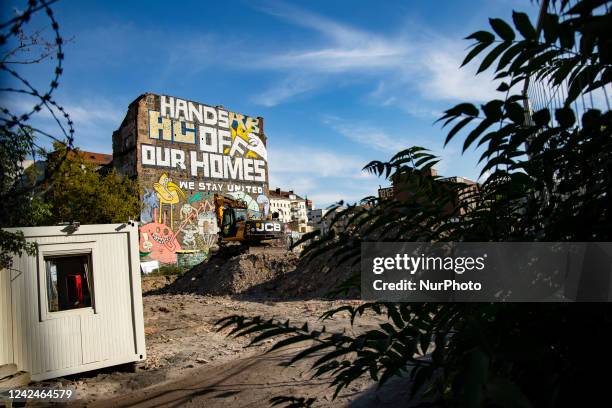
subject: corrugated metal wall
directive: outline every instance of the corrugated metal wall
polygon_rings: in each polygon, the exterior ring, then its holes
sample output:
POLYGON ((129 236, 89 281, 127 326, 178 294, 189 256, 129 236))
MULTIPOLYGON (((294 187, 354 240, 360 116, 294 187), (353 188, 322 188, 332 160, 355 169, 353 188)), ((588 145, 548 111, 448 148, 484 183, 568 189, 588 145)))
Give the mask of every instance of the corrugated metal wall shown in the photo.
POLYGON ((10 281, 10 271, 6 270, 0 270, 0 365, 14 362, 13 361, 12 338, 11 304, 10 281))
POLYGON ((130 254, 130 243, 137 252, 137 232, 135 227, 121 233, 106 233, 90 235, 56 236, 35 237, 41 253, 52 243, 68 247, 73 243, 96 241, 93 263, 95 315, 91 309, 76 309, 47 315, 39 295, 40 278, 38 257, 23 256, 15 259, 14 269, 25 272, 19 274, 13 271, 12 296, 14 360, 20 369, 30 372, 34 380, 57 376, 53 373, 73 370, 80 367, 76 372, 88 370, 87 364, 94 368, 138 360, 135 355, 144 354, 144 342, 140 285, 134 286, 134 282, 140 279, 138 268, 134 270, 134 254, 130 254), (138 299, 135 303, 132 294, 133 288, 138 299))

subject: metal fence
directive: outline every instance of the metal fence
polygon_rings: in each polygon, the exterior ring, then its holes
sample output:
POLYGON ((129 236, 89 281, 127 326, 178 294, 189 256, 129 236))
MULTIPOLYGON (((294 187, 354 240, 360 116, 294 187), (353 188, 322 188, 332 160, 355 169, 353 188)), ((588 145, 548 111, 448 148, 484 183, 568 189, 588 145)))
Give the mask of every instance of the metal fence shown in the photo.
MULTIPOLYGON (((534 112, 542 109, 547 108, 552 112, 556 109, 563 107, 568 91, 568 83, 567 79, 557 86, 553 86, 547 79, 537 80, 531 78, 526 81, 524 92, 528 95, 526 108, 528 113, 534 112)), ((589 109, 598 109, 602 111, 610 110, 610 96, 612 96, 612 86, 609 84, 591 92, 583 93, 572 103, 579 125, 581 125, 581 116, 589 109)), ((550 1, 546 0, 542 0, 540 7, 537 29, 540 36, 543 36, 542 19, 546 12, 556 14, 560 16, 560 22, 567 18, 560 10, 561 6, 560 1, 554 0, 550 1)), ((607 2, 598 9, 602 13, 609 13, 610 2, 607 2)), ((576 4, 578 0, 570 0, 563 10, 568 10, 576 4)), ((579 41, 575 44, 574 49, 577 53, 579 41)))

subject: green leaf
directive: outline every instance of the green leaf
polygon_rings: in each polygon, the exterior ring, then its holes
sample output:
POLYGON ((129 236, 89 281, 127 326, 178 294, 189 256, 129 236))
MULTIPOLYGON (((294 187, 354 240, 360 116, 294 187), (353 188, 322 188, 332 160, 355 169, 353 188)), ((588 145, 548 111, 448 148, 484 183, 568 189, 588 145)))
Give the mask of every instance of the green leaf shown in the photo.
POLYGON ((474 141, 490 126, 495 122, 489 119, 485 119, 475 128, 469 133, 464 142, 463 149, 464 153, 474 141))
POLYGON ((518 42, 511 47, 506 50, 500 58, 498 65, 495 72, 498 72, 506 67, 512 60, 515 56, 524 51, 526 47, 524 42, 518 42))
POLYGON ((530 21, 529 17, 526 13, 513 11, 513 18, 514 24, 517 29, 525 39, 530 40, 534 40, 538 37, 535 29, 530 21))
POLYGON ((507 92, 510 88, 510 86, 505 82, 503 82, 498 86, 497 91, 503 92, 507 92))
POLYGON ((555 111, 555 118, 561 127, 565 128, 569 128, 575 124, 576 118, 573 110, 567 106, 563 108, 557 109, 555 111))
POLYGON ((463 119, 454 126, 450 131, 445 140, 444 145, 445 147, 450 141, 456 134, 459 131, 471 121, 475 118, 473 117, 468 117, 463 119))
POLYGON ((521 67, 529 60, 547 47, 543 46, 538 46, 530 47, 525 49, 513 60, 508 69, 508 71, 514 74, 522 73, 521 67))
POLYGON ((584 15, 587 14, 592 14, 593 10, 609 2, 606 0, 589 0, 587 1, 579 1, 565 13, 571 15, 580 14, 584 15))
POLYGON ((445 111, 445 115, 440 118, 436 122, 449 118, 456 119, 454 118, 462 115, 473 116, 478 116, 479 112, 478 108, 474 105, 470 103, 462 103, 457 105, 452 108, 445 111))
POLYGON ((523 106, 521 104, 514 102, 515 103, 506 104, 506 109, 507 115, 514 123, 518 124, 522 124, 525 120, 525 114, 523 106))
POLYGON ((501 19, 497 18, 490 18, 489 21, 491 26, 498 35, 505 41, 513 41, 515 38, 515 34, 513 29, 506 22, 501 19))
POLYGON ((574 77, 570 79, 570 83, 568 93, 565 102, 565 106, 569 106, 582 92, 586 87, 593 83, 598 72, 598 67, 595 65, 588 65, 574 77))
POLYGON ((465 66, 468 63, 482 51, 490 45, 492 43, 480 43, 471 50, 463 61, 461 65, 461 67, 465 66))
POLYGON ((567 77, 573 68, 575 68, 579 60, 576 56, 575 58, 569 58, 565 59, 561 62, 557 63, 557 68, 551 76, 552 84, 553 86, 557 86, 563 82, 567 77))
POLYGON ((509 47, 513 43, 509 42, 502 42, 496 47, 491 51, 487 55, 483 60, 476 74, 478 74, 484 71, 498 58, 501 53, 509 47))
POLYGON ((542 22, 544 34, 545 39, 547 43, 553 43, 557 40, 559 33, 559 16, 555 14, 546 13, 543 18, 542 22))
POLYGON ((572 50, 575 44, 575 32, 571 25, 567 22, 562 22, 564 23, 559 24, 559 37, 560 43, 562 48, 564 48, 568 50, 572 50))
POLYGON ((596 36, 589 33, 585 33, 581 36, 580 41, 580 53, 583 55, 591 55, 594 51, 596 36))
POLYGON ((495 36, 491 33, 487 31, 478 31, 471 34, 464 39, 474 39, 482 43, 491 43, 495 40, 495 36))
POLYGON ((500 120, 502 117, 502 106, 504 105, 504 101, 500 100, 492 100, 482 106, 482 110, 487 118, 493 122, 500 120))

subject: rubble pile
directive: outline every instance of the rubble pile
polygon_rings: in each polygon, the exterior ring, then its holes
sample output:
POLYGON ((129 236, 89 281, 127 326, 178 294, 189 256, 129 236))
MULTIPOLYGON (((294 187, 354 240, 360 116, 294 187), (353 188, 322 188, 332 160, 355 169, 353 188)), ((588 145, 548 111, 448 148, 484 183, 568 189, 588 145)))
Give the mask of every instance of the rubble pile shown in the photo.
POLYGON ((276 279, 285 274, 294 270, 298 263, 298 256, 291 251, 284 251, 280 253, 239 253, 230 255, 221 253, 213 255, 209 260, 193 268, 178 279, 172 284, 162 290, 166 293, 188 293, 204 295, 234 295, 256 290, 257 286, 276 279))
MULTIPOLYGON (((160 294, 165 293, 176 294, 223 295, 236 295, 259 298, 286 299, 320 298, 325 296, 349 278, 353 271, 348 268, 330 268, 326 259, 317 259, 313 261, 300 261, 298 254, 290 251, 264 251, 253 253, 243 250, 227 249, 214 255, 207 261, 193 268, 171 284, 155 292, 160 294)), ((358 293, 349 293, 347 297, 358 297, 358 293)))

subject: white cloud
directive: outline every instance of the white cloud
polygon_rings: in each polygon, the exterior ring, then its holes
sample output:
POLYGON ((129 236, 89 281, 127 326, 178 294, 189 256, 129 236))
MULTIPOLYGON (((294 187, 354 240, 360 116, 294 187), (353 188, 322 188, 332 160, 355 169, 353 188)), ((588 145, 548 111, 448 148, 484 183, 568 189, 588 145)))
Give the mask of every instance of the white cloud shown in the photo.
POLYGON ((340 155, 335 151, 309 147, 302 145, 295 145, 290 148, 281 148, 272 146, 269 150, 268 155, 271 164, 270 171, 278 174, 285 173, 307 174, 319 177, 338 177, 361 178, 363 177, 361 170, 367 161, 359 157, 347 155, 340 155))
POLYGON ((275 106, 295 96, 308 92, 316 87, 316 79, 309 79, 301 77, 288 77, 281 81, 277 84, 262 93, 255 96, 252 99, 255 103, 263 106, 270 107, 275 106))
POLYGON ((433 100, 454 100, 481 101, 493 99, 501 94, 495 90, 496 88, 492 82, 492 75, 485 73, 476 76, 475 74, 478 64, 471 64, 459 69, 464 54, 456 50, 462 50, 460 42, 450 41, 446 44, 441 44, 433 51, 427 52, 426 57, 427 64, 426 68, 428 72, 423 81, 418 84, 423 97, 433 100))
MULTIPOLYGON (((313 13, 298 7, 275 2, 261 10, 292 24, 304 27, 319 34, 300 50, 293 46, 275 53, 251 57, 250 67, 284 72, 288 75, 315 78, 330 76, 344 79, 347 74, 380 78, 384 91, 373 92, 373 101, 386 106, 395 106, 414 116, 425 118, 437 116, 437 110, 423 105, 422 100, 437 101, 457 100, 484 101, 496 96, 495 85, 487 81, 492 77, 485 74, 474 77, 476 63, 460 69, 467 43, 440 36, 415 25, 406 25, 403 32, 385 36, 352 27, 313 13), (421 100, 419 105, 413 100, 421 100)), ((263 105, 272 106, 302 92, 300 84, 290 86, 281 82, 281 86, 275 85, 254 100, 263 105)), ((329 82, 317 81, 306 89, 311 90, 329 82)))
POLYGON ((393 135, 388 133, 379 127, 374 127, 364 123, 344 120, 337 117, 328 117, 322 121, 346 138, 360 144, 379 151, 389 153, 394 153, 410 146, 410 141, 406 138, 398 134, 393 135))
POLYGON ((324 207, 342 199, 351 202, 357 201, 366 196, 376 194, 379 183, 385 185, 385 181, 362 171, 363 167, 369 160, 354 156, 338 154, 334 151, 309 147, 302 145, 295 145, 290 148, 271 147, 269 152, 270 166, 270 188, 280 187, 284 190, 293 190, 295 193, 313 200, 317 206, 324 207))

